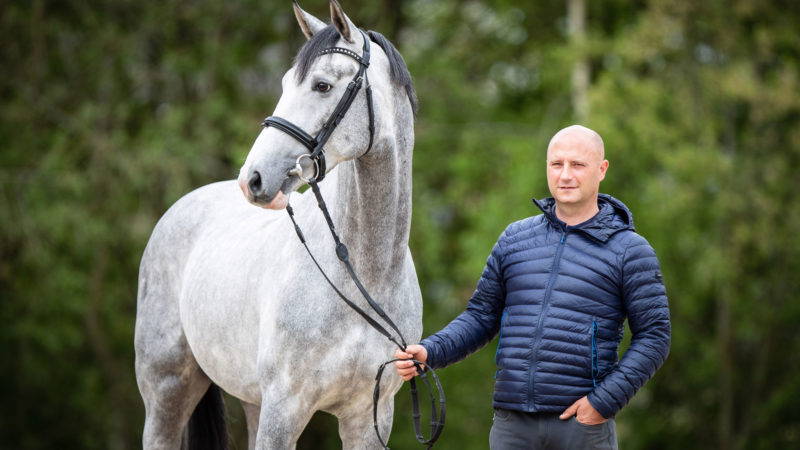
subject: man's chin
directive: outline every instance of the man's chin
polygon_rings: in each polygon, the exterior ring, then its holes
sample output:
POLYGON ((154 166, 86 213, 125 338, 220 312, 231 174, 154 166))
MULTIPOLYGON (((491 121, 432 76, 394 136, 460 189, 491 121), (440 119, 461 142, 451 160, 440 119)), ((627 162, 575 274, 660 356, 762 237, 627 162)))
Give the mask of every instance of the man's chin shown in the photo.
POLYGON ((560 192, 554 196, 556 202, 563 204, 575 204, 580 203, 580 197, 578 192, 560 192))

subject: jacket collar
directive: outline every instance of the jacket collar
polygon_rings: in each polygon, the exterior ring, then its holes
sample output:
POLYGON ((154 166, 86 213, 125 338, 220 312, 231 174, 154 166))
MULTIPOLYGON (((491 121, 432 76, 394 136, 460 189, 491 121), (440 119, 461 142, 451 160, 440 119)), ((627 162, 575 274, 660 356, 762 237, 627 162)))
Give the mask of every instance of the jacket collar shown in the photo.
POLYGON ((598 201, 599 212, 593 217, 583 223, 572 226, 567 225, 555 215, 555 200, 551 197, 541 200, 533 199, 534 204, 541 209, 548 221, 557 229, 561 231, 579 231, 603 243, 607 242, 613 234, 623 230, 635 231, 632 213, 622 202, 607 194, 598 194, 598 201))

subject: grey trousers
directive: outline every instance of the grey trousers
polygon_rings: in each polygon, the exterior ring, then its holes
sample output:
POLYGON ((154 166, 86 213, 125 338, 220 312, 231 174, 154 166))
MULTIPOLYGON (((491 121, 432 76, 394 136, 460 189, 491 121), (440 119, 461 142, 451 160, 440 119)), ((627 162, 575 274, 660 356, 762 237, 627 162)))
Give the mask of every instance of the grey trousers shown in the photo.
POLYGON ((566 420, 561 420, 558 413, 527 413, 496 408, 494 415, 493 424, 490 434, 490 450, 532 450, 536 449, 561 450, 618 450, 614 419, 610 419, 605 423, 593 426, 581 424, 574 417, 566 420))

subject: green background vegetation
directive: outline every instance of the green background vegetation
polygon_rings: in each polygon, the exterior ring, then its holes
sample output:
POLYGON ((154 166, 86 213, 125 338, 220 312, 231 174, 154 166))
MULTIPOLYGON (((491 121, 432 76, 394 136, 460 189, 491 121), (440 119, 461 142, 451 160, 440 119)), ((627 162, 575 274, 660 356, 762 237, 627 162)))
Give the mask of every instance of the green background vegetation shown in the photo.
MULTIPOLYGON (((425 335, 436 331, 463 310, 494 241, 509 222, 537 213, 529 198, 548 196, 543 161, 547 141, 559 128, 579 121, 602 134, 611 166, 601 189, 624 201, 634 213, 638 231, 648 238, 660 257, 673 317, 672 353, 664 366, 617 418, 622 449, 770 449, 800 447, 800 301, 800 170, 800 3, 787 0, 611 0, 586 2, 585 38, 570 25, 567 2, 487 0, 341 0, 347 13, 362 28, 379 30, 400 48, 414 77, 420 101, 414 162, 414 212, 410 242, 425 299, 425 335), (588 68, 588 84, 571 81, 578 67, 588 68)), ((287 1, 11 0, 0 8, 0 389, 0 448, 130 449, 139 447, 144 412, 133 374, 133 330, 139 258, 157 218, 183 194, 212 181, 233 178, 280 93, 280 79, 304 40, 287 1)), ((486 449, 491 418, 494 344, 464 362, 439 372, 448 398, 448 422, 438 449, 486 449)), ((318 416, 302 438, 299 448, 339 448, 334 418, 318 416)), ((398 395, 392 448, 415 448, 406 388, 398 395)), ((241 449, 244 423, 237 403, 229 401, 232 433, 241 449)), ((304 0, 303 8, 326 20, 327 0, 304 0)))

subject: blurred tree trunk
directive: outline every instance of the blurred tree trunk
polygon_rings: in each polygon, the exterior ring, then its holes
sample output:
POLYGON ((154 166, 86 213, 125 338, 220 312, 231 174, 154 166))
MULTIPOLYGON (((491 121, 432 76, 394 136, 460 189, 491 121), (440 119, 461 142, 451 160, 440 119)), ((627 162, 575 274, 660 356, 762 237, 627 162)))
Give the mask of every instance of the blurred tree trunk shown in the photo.
POLYGON ((585 49, 586 35, 586 7, 585 0, 568 0, 568 28, 571 47, 577 54, 572 70, 571 77, 571 89, 572 105, 575 119, 579 122, 585 122, 589 113, 588 91, 590 78, 590 69, 588 60, 585 49))
MULTIPOLYGON (((84 319, 87 341, 101 369, 108 391, 109 401, 114 405, 123 405, 125 401, 125 388, 120 384, 128 380, 109 345, 109 339, 102 327, 101 306, 106 296, 105 280, 109 258, 108 251, 103 245, 99 244, 94 248, 93 263, 89 277, 88 302, 84 315, 84 319)), ((109 429, 106 444, 113 449, 121 449, 128 448, 124 438, 125 424, 130 421, 124 408, 112 408, 110 420, 111 429, 109 429)))
POLYGON ((731 310, 729 297, 723 294, 717 303, 717 334, 719 357, 720 362, 718 372, 720 407, 720 412, 718 420, 718 428, 720 448, 731 449, 733 441, 732 434, 733 412, 733 384, 732 373, 734 369, 732 350, 731 310))
POLYGON ((403 0, 387 0, 385 3, 386 13, 390 18, 389 27, 382 31, 381 31, 388 39, 396 44, 398 44, 399 31, 406 25, 406 17, 403 10, 403 0))

